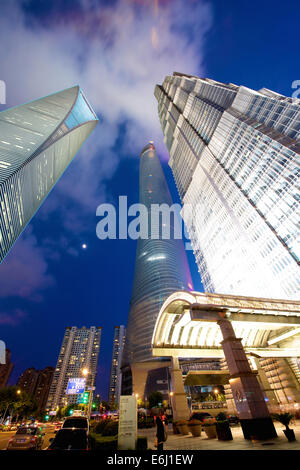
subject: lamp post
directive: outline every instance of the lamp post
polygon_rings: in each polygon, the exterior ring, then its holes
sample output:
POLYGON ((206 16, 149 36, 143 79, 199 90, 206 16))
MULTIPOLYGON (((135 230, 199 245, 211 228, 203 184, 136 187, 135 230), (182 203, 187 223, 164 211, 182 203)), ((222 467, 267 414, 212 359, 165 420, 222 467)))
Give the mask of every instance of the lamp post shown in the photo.
POLYGON ((172 390, 169 394, 170 398, 171 412, 173 418, 173 399, 174 393, 172 390))
MULTIPOLYGON (((87 412, 87 416, 90 421, 91 412, 92 396, 93 389, 92 391, 92 386, 90 386, 89 395, 88 407, 87 412)), ((82 375, 87 379, 90 374, 91 376, 89 369, 85 368, 83 369, 82 370, 82 375)), ((86 385, 86 390, 88 390, 87 386, 86 385)))

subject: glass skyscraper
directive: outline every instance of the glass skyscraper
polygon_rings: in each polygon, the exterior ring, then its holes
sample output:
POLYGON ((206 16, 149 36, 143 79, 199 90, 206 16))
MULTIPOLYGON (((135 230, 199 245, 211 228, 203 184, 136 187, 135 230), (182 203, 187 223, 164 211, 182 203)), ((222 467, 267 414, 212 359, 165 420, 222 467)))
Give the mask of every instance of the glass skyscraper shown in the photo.
POLYGON ((109 405, 118 405, 120 397, 121 389, 121 368, 123 352, 125 342, 126 334, 126 330, 124 325, 114 326, 114 334, 113 345, 112 360, 110 376, 110 380, 108 400, 109 405))
POLYGON ((98 119, 79 86, 76 86, 20 106, 9 109, 0 113, 0 263, 22 231, 33 216, 75 155, 83 143, 98 123, 98 119))
POLYGON ((170 294, 177 290, 185 289, 192 290, 192 284, 190 272, 182 239, 175 239, 173 227, 175 219, 171 216, 168 222, 161 217, 151 225, 151 206, 165 204, 170 208, 173 203, 163 171, 153 143, 148 143, 140 154, 140 171, 139 175, 140 203, 147 207, 148 221, 148 238, 139 238, 137 244, 135 271, 126 336, 123 364, 145 363, 158 360, 152 356, 151 342, 156 319, 163 303, 170 294), (164 238, 163 231, 169 223, 170 237, 164 238), (156 238, 151 237, 151 231, 156 233, 156 238))
POLYGON ((74 326, 72 327, 67 327, 65 333, 51 384, 46 408, 47 410, 56 411, 58 407, 63 407, 72 404, 78 403, 78 395, 66 393, 69 379, 76 378, 84 378, 83 373, 83 369, 87 368, 88 372, 86 379, 86 390, 93 389, 96 380, 102 328, 93 326, 89 328, 84 327, 80 328, 74 326))
POLYGON ((170 157, 169 161, 183 205, 183 214, 204 288, 208 292, 275 298, 300 299, 299 238, 299 201, 300 101, 283 96, 264 88, 258 91, 232 84, 225 84, 212 80, 175 73, 166 77, 162 85, 155 88, 160 120, 170 157))

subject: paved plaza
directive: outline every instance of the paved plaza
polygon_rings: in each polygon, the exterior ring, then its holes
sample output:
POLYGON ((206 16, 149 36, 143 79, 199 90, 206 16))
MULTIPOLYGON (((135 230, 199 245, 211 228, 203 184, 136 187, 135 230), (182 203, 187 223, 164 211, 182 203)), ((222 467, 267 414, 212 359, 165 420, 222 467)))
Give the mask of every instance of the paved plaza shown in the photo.
MULTIPOLYGON (((274 423, 279 438, 263 441, 252 441, 244 439, 241 427, 239 425, 231 427, 233 437, 233 441, 220 441, 217 439, 208 439, 203 429, 200 437, 194 437, 190 434, 186 436, 178 434, 174 435, 171 423, 168 427, 168 437, 167 441, 164 445, 164 450, 250 450, 300 450, 300 420, 297 421, 289 427, 295 430, 296 441, 289 443, 283 432, 284 427, 279 423, 274 423)), ((152 428, 148 429, 138 429, 138 435, 143 436, 147 436, 148 440, 148 450, 157 450, 154 446, 156 428, 152 428)))

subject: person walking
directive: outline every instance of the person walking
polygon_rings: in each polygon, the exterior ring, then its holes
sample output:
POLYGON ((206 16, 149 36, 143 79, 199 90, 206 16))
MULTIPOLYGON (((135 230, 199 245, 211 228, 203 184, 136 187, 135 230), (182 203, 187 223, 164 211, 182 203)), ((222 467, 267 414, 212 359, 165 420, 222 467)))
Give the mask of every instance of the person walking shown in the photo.
POLYGON ((157 450, 159 451, 163 451, 163 445, 165 438, 165 430, 164 426, 161 415, 162 416, 161 411, 156 417, 156 421, 157 431, 156 435, 157 445, 157 450))

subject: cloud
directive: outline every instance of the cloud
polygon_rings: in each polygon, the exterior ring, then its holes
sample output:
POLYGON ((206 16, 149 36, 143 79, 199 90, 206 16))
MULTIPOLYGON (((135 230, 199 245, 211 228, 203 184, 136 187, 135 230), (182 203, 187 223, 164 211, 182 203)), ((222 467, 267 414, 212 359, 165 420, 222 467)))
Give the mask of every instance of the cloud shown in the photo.
MULTIPOLYGON (((151 1, 117 0, 109 3, 93 0, 42 2, 35 0, 11 0, 1 3, 0 28, 0 45, 1 79, 7 83, 7 107, 20 104, 77 84, 81 86, 100 118, 100 122, 56 186, 52 194, 38 212, 38 216, 45 222, 54 211, 62 222, 62 227, 66 233, 74 232, 79 236, 86 230, 84 222, 86 215, 94 215, 97 205, 111 197, 109 183, 116 171, 121 160, 138 154, 149 140, 154 140, 159 153, 167 156, 157 112, 157 104, 153 94, 156 83, 161 83, 166 75, 179 71, 191 74, 204 74, 203 60, 206 34, 212 25, 212 9, 208 1, 194 0, 151 1)), ((49 260, 60 261, 60 250, 48 240, 38 241, 30 229, 26 229, 0 267, 0 296, 14 296, 41 301, 43 291, 56 282, 48 272, 49 260)), ((76 256, 76 248, 66 245, 64 250, 72 256, 76 256)))
POLYGON ((8 313, 0 312, 0 325, 5 325, 14 326, 18 325, 24 321, 24 318, 28 317, 27 316, 27 312, 18 308, 11 311, 8 313))
POLYGON ((1 7, 0 32, 2 38, 0 42, 1 78, 6 81, 8 105, 19 104, 71 86, 77 83, 81 85, 91 103, 102 119, 58 185, 60 192, 85 210, 93 211, 98 202, 98 192, 105 194, 107 182, 113 175, 121 158, 126 154, 138 155, 141 149, 149 139, 154 141, 163 152, 164 146, 158 118, 156 101, 153 94, 155 84, 163 81, 164 77, 175 70, 193 74, 203 73, 204 42, 206 34, 212 23, 212 15, 209 3, 197 0, 147 1, 118 0, 109 4, 93 0, 67 2, 67 8, 63 8, 64 2, 49 3, 49 10, 38 16, 32 14, 32 6, 41 2, 12 0, 1 7), (126 134, 119 147, 115 148, 119 133, 119 126, 126 122, 126 134), (15 27, 11 35, 11 24, 15 27), (98 171, 94 172, 95 164, 98 171))
POLYGON ((25 231, 13 248, 1 264, 0 275, 0 298, 15 297, 26 298, 35 301, 41 301, 42 297, 41 292, 48 287, 55 285, 55 279, 47 272, 48 266, 43 248, 38 246, 36 238, 32 233, 30 225, 25 231))

